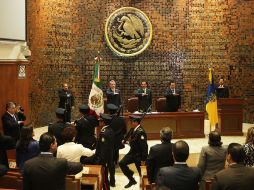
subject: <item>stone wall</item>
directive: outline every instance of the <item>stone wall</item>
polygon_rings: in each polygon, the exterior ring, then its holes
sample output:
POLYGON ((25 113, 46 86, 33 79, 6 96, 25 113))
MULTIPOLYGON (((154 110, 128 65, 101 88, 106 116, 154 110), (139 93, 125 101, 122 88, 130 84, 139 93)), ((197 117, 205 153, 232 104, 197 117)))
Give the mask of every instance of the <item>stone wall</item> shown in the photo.
POLYGON ((110 79, 115 79, 122 93, 122 97, 125 102, 131 96, 141 80, 147 80, 153 92, 154 103, 157 97, 162 96, 169 80, 176 80, 179 87, 183 90, 182 110, 190 111, 197 108, 204 111, 205 106, 204 102, 208 81, 208 68, 213 66, 216 78, 223 77, 230 88, 231 97, 243 97, 246 101, 244 112, 244 122, 253 122, 254 102, 254 40, 253 36, 254 26, 254 0, 239 1, 235 0, 131 0, 77 0, 73 1, 67 0, 37 1, 28 1, 28 42, 32 53, 30 70, 31 76, 31 118, 38 125, 44 125, 54 120, 54 110, 58 103, 57 91, 63 82, 68 82, 76 97, 76 108, 73 118, 77 118, 78 111, 77 106, 82 103, 86 103, 91 89, 94 60, 99 50, 103 59, 101 63, 101 77, 105 90, 110 79), (136 7, 146 13, 153 26, 153 39, 147 50, 137 57, 129 59, 123 59, 114 55, 108 47, 104 38, 104 28, 107 18, 114 10, 128 6, 136 7))

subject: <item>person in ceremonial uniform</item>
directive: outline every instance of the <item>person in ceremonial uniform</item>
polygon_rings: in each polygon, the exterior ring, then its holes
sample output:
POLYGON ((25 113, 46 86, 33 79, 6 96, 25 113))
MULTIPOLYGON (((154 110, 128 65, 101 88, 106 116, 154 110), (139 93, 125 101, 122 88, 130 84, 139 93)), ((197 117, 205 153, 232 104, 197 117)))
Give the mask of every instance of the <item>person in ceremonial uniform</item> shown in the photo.
POLYGON ((106 91, 107 100, 107 104, 113 104, 117 106, 118 108, 121 104, 120 90, 116 88, 116 82, 114 80, 110 80, 109 83, 109 87, 106 91))
POLYGON ((81 115, 81 117, 77 120, 74 122, 77 132, 75 143, 81 144, 85 147, 93 150, 96 146, 95 127, 99 126, 98 125, 98 122, 96 116, 92 115, 89 115, 90 109, 88 105, 86 105, 84 104, 79 107, 79 111, 81 115))
POLYGON ((59 101, 60 99, 59 104, 59 106, 57 107, 65 109, 65 122, 71 122, 71 110, 74 109, 74 98, 73 94, 71 90, 70 91, 67 83, 64 83, 63 86, 63 88, 58 91, 59 101))
POLYGON ((120 111, 118 107, 113 104, 107 104, 107 108, 109 112, 109 113, 112 117, 112 121, 110 125, 113 130, 115 134, 114 152, 114 163, 116 164, 118 163, 119 155, 119 149, 123 148, 123 146, 122 142, 127 131, 127 126, 124 118, 120 116, 119 115, 120 111))
POLYGON ((140 166, 145 164, 146 158, 147 158, 148 150, 147 137, 146 133, 140 124, 141 120, 141 116, 135 115, 130 115, 132 130, 129 141, 130 149, 129 151, 123 158, 119 163, 119 165, 121 169, 125 176, 129 179, 129 183, 124 188, 128 188, 137 183, 133 177, 134 172, 133 171, 129 169, 128 165, 134 163, 139 173, 139 175, 141 175, 141 171, 140 166))
POLYGON ((62 132, 67 125, 65 121, 64 122, 65 113, 65 109, 59 108, 57 108, 55 112, 56 114, 57 120, 58 121, 54 123, 49 125, 48 128, 48 132, 53 135, 54 135, 57 141, 57 145, 59 146, 63 144, 64 143, 62 137, 62 132))
POLYGON ((148 87, 148 83, 146 81, 142 81, 141 84, 141 88, 140 88, 135 92, 135 96, 138 97, 138 111, 144 113, 142 112, 146 112, 152 103, 152 90, 147 88, 148 87))
POLYGON ((180 92, 177 88, 176 90, 176 83, 172 81, 173 82, 170 82, 169 86, 166 90, 164 95, 166 98, 166 110, 164 111, 169 112, 177 112, 181 105, 181 99, 180 92))
POLYGON ((228 87, 224 85, 224 79, 222 78, 219 79, 219 84, 216 88, 216 94, 218 99, 221 98, 229 98, 229 89, 228 87))
POLYGON ((110 115, 106 114, 100 114, 100 120, 99 125, 102 127, 96 147, 96 149, 95 154, 89 157, 84 157, 82 156, 80 160, 82 164, 99 164, 103 166, 105 171, 104 173, 105 175, 105 179, 103 185, 107 188, 105 189, 110 189, 109 185, 108 174, 108 170, 110 173, 110 184, 111 186, 115 186, 115 169, 113 157, 114 149, 114 132, 111 128, 110 125, 112 118, 110 115))

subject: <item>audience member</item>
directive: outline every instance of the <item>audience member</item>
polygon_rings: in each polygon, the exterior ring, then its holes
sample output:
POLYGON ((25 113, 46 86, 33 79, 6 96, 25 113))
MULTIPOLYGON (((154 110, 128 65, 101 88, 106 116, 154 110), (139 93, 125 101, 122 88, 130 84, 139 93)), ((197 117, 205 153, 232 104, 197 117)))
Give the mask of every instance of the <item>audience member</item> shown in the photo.
POLYGON ((124 147, 122 143, 122 142, 127 131, 127 126, 124 118, 118 115, 120 114, 116 112, 119 111, 120 111, 118 107, 113 104, 107 104, 107 108, 109 112, 109 113, 112 117, 113 118, 111 123, 110 124, 110 125, 113 130, 115 135, 114 150, 114 163, 117 164, 119 159, 119 149, 123 148, 124 147))
POLYGON ((26 117, 24 113, 24 110, 21 105, 17 105, 16 108, 16 114, 19 122, 20 121, 24 121, 22 122, 20 123, 20 127, 21 129, 24 125, 24 122, 26 119, 26 117))
POLYGON ((187 166, 186 161, 188 159, 189 153, 189 148, 188 144, 184 141, 180 140, 181 141, 177 141, 173 147, 173 155, 175 162, 173 166, 165 167, 161 168, 158 173, 156 180, 157 185, 163 185, 173 190, 197 190, 198 188, 198 184, 201 178, 201 172, 199 168, 191 168, 187 166))
POLYGON ((253 167, 254 165, 254 127, 250 127, 252 128, 249 128, 247 133, 245 145, 243 147, 245 153, 244 160, 244 165, 246 166, 253 167))
POLYGON ((45 133, 40 136, 39 144, 41 153, 40 155, 29 160, 25 162, 24 166, 23 179, 23 189, 26 190, 65 190, 65 178, 67 174, 76 174, 81 171, 83 167, 80 163, 69 162, 65 159, 56 158, 52 155, 57 151, 57 143, 55 137, 49 133, 45 133))
POLYGON ((128 188, 137 183, 135 179, 133 177, 134 172, 133 171, 129 169, 128 165, 132 163, 135 163, 135 165, 138 171, 139 175, 141 175, 141 170, 140 166, 145 164, 145 162, 147 158, 148 146, 147 141, 147 137, 146 133, 140 124, 141 120, 141 116, 137 115, 132 115, 130 116, 131 122, 132 132, 130 136, 130 142, 129 140, 130 149, 129 151, 123 158, 119 163, 119 165, 121 169, 125 176, 129 179, 129 183, 124 188, 128 188))
POLYGON ((39 142, 33 139, 34 134, 32 126, 24 126, 21 130, 21 136, 16 146, 16 163, 20 170, 21 170, 21 174, 23 172, 23 168, 24 162, 38 155, 39 155, 40 151, 39 146, 39 142))
POLYGON ((201 190, 205 190, 205 182, 207 179, 211 179, 214 175, 225 167, 226 154, 227 152, 226 148, 222 147, 221 137, 218 131, 211 131, 209 135, 209 140, 208 142, 209 146, 202 147, 202 148, 199 159, 198 166, 201 170, 202 176, 202 178, 199 189, 201 190))
POLYGON ((6 174, 8 170, 8 168, 4 165, 0 164, 0 177, 4 176, 6 174))
POLYGON ((88 105, 87 105, 84 104, 79 107, 79 111, 81 115, 79 119, 74 122, 76 127, 77 133, 76 139, 75 142, 79 144, 81 144, 85 147, 93 150, 96 146, 95 129, 98 125, 98 123, 97 118, 93 115, 89 115, 90 109, 88 105))
POLYGON ((8 169, 9 167, 9 166, 6 150, 13 149, 15 148, 15 142, 13 138, 9 136, 4 135, 3 136, 1 132, 0 133, 0 164, 6 166, 8 169))
POLYGON ((16 113, 15 115, 16 111, 15 103, 11 102, 8 102, 6 105, 6 111, 4 115, 2 116, 3 130, 5 135, 10 136, 14 139, 15 143, 20 137, 20 123, 22 123, 25 121, 18 121, 18 119, 16 113))
POLYGON ((62 132, 63 130, 66 126, 67 125, 64 120, 65 114, 65 110, 61 108, 57 108, 55 112, 56 114, 57 122, 53 123, 54 124, 49 125, 48 130, 48 132, 55 136, 55 137, 57 141, 58 146, 62 145, 63 143, 62 136, 62 132))
POLYGON ((246 167, 243 164, 244 153, 243 146, 237 143, 232 143, 228 146, 226 159, 229 165, 228 168, 221 171, 216 174, 212 183, 211 189, 214 190, 249 190, 253 189, 254 185, 254 168, 246 167))
POLYGON ((57 150, 57 158, 64 158, 71 162, 80 162, 80 157, 83 156, 90 156, 95 152, 91 150, 82 146, 81 144, 75 144, 74 142, 76 135, 76 131, 75 126, 70 125, 64 129, 62 133, 62 137, 64 144, 59 146, 57 150))
POLYGON ((172 130, 168 127, 166 127, 160 130, 160 132, 161 144, 157 144, 151 147, 148 155, 146 163, 147 173, 148 179, 150 183, 154 183, 159 169, 163 167, 170 166, 172 166, 174 163, 172 152, 172 145, 171 141, 172 137, 172 130))

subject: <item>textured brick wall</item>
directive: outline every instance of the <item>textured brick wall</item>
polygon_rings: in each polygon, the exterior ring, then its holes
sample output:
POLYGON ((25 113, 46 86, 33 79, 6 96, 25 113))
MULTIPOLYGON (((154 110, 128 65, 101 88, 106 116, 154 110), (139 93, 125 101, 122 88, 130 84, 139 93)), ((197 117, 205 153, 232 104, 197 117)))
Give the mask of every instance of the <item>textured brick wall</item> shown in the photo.
MULTIPOLYGON (((32 83, 31 88, 31 96, 32 120, 41 125, 54 120, 54 110, 58 103, 57 90, 63 82, 68 82, 75 95, 77 104, 86 103, 90 91, 94 60, 99 49, 103 58, 101 65, 101 74, 105 90, 108 79, 115 79, 121 91, 124 100, 131 96, 141 80, 148 80, 153 91, 154 100, 163 93, 169 80, 174 79, 183 91, 182 109, 187 110, 198 108, 203 111, 207 82, 208 67, 212 66, 215 70, 215 77, 224 77, 230 87, 231 97, 241 97, 246 100, 244 118, 244 122, 253 122, 254 102, 254 50, 253 46, 254 16, 254 1, 220 0, 116 0, 78 0, 74 1, 64 0, 52 0, 50 1, 28 1, 28 38, 32 53, 30 70, 32 83), (107 46, 104 37, 104 28, 106 20, 113 11, 124 6, 132 6, 140 9, 146 13, 150 19, 153 26, 153 39, 148 49, 140 55, 131 59, 122 59, 115 56, 107 46)), ((77 118, 77 109, 73 115, 77 118)))

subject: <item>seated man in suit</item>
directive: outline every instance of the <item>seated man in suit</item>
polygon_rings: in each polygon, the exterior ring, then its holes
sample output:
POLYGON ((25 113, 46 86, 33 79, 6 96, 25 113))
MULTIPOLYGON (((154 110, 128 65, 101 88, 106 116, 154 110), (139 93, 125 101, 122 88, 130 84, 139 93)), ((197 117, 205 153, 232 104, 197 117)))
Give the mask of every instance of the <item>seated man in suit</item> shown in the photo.
POLYGON ((6 150, 13 149, 15 148, 15 142, 13 138, 9 136, 4 135, 3 136, 1 132, 0 133, 0 164, 5 166, 2 167, 2 168, 6 167, 9 168, 9 166, 6 150))
POLYGON ((173 166, 165 167, 161 168, 158 173, 156 180, 157 185, 163 185, 173 190, 198 190, 198 186, 199 182, 201 179, 201 173, 200 169, 196 168, 191 168, 187 166, 186 161, 188 159, 189 153, 189 148, 188 144, 184 141, 180 140, 181 141, 177 141, 173 147, 173 156, 175 160, 175 164, 173 166))
POLYGON ((230 166, 226 169, 222 170, 216 174, 215 174, 211 189, 214 190, 248 190, 253 189, 254 185, 254 168, 246 167, 243 164, 244 153, 243 146, 237 143, 232 143, 228 146, 226 159, 229 165, 230 166))
POLYGON ((149 153, 148 157, 146 162, 148 179, 150 183, 154 183, 159 169, 163 167, 170 166, 172 166, 174 163, 172 152, 172 146, 173 146, 171 142, 172 136, 172 130, 168 127, 166 127, 160 130, 160 132, 161 144, 157 144, 151 147, 149 153))
POLYGON ((141 84, 141 88, 139 88, 139 89, 135 91, 135 96, 138 97, 138 111, 141 112, 147 112, 148 109, 152 103, 152 93, 151 89, 146 88, 148 87, 148 83, 146 81, 142 81, 141 84))
POLYGON ((216 94, 218 99, 221 98, 229 98, 229 89, 228 87, 224 85, 224 79, 222 78, 219 79, 219 84, 216 88, 216 94))
POLYGON ((171 112, 177 112, 181 105, 181 100, 180 91, 176 89, 176 83, 172 81, 173 82, 170 82, 169 88, 167 88, 164 95, 166 98, 166 110, 164 111, 171 112))
POLYGON ((41 153, 40 155, 29 160, 25 162, 24 166, 23 181, 23 189, 28 190, 65 190, 65 178, 68 173, 73 175, 79 173, 83 168, 81 163, 69 162, 65 159, 61 158, 56 158, 52 155, 57 151, 57 143, 55 137, 49 133, 45 133, 40 136, 39 144, 41 153))

